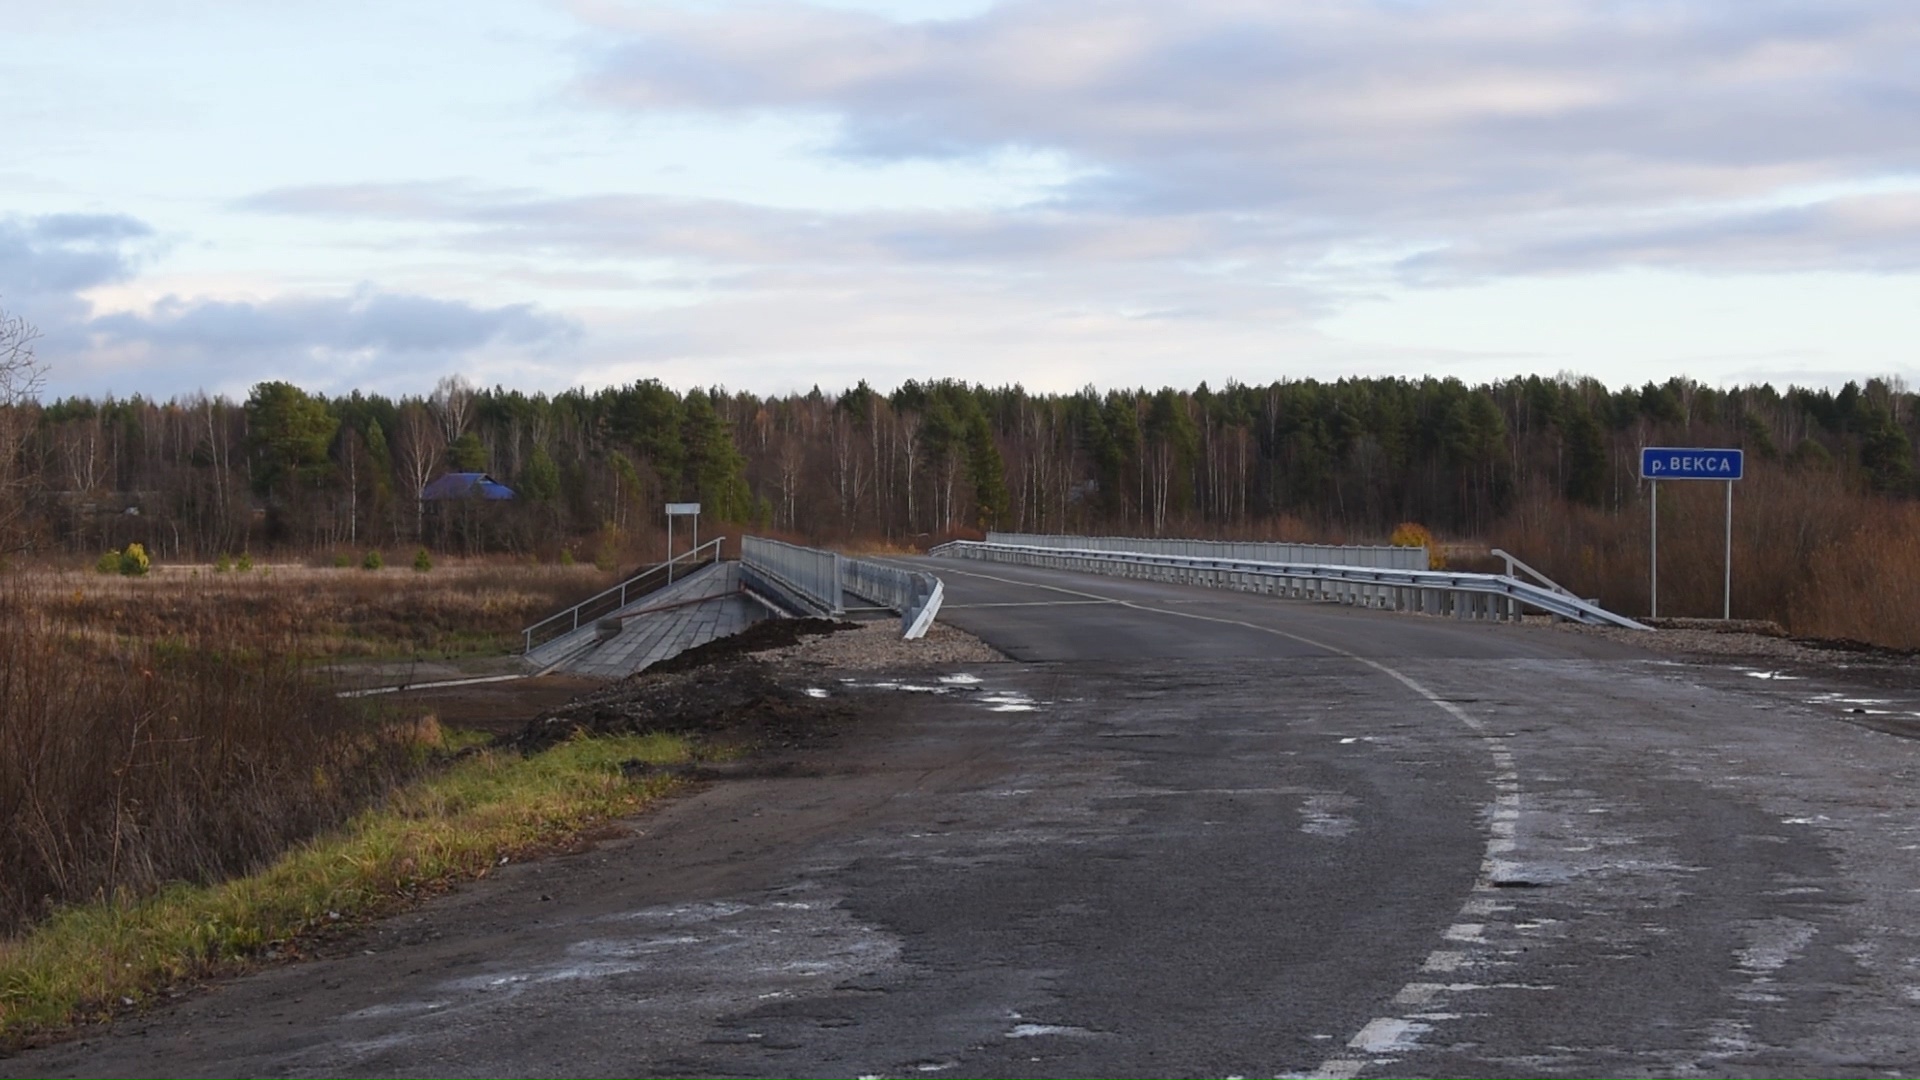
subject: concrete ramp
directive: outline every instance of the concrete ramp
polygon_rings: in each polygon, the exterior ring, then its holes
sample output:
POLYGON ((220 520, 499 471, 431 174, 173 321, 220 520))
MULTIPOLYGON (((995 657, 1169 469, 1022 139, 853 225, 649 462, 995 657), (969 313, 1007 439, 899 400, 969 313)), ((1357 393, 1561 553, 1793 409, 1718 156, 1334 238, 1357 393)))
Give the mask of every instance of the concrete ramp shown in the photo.
POLYGON ((742 594, 737 562, 713 563, 666 588, 654 592, 582 628, 540 646, 525 658, 531 667, 613 679, 633 674, 683 651, 738 632, 771 615, 764 607, 742 594))

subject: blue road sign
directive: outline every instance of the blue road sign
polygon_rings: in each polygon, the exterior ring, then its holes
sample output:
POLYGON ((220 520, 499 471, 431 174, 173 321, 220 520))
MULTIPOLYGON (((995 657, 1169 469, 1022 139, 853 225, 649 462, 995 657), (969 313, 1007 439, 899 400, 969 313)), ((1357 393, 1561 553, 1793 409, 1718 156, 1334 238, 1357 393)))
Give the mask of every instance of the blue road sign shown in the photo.
POLYGON ((1740 480, 1743 475, 1743 451, 1738 449, 1677 448, 1667 447, 1646 447, 1642 450, 1641 477, 1654 480, 1740 480))

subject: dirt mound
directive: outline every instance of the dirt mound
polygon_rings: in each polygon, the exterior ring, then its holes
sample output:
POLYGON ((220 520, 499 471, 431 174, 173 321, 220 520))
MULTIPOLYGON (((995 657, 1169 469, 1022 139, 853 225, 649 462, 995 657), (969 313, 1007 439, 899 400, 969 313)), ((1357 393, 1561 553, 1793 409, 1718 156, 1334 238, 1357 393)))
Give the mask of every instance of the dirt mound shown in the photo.
POLYGON ((499 741, 527 752, 536 752, 582 731, 598 734, 668 732, 701 736, 703 741, 768 746, 804 746, 826 739, 855 714, 845 703, 809 697, 803 690, 785 685, 762 664, 737 657, 726 662, 713 661, 692 671, 662 674, 651 670, 542 714, 517 733, 499 741))
POLYGON ((751 654, 795 645, 805 637, 825 635, 860 628, 861 623, 818 618, 768 619, 752 625, 740 633, 716 639, 651 665, 644 674, 655 675, 689 671, 728 661, 751 654))

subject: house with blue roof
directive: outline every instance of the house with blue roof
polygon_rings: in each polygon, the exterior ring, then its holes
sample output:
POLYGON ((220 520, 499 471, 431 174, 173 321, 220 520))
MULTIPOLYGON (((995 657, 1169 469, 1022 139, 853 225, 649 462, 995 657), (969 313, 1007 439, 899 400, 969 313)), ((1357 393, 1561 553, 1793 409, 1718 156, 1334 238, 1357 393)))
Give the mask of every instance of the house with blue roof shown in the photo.
POLYGON ((420 491, 421 502, 436 502, 465 499, 479 499, 487 501, 513 500, 517 495, 511 488, 498 482, 488 474, 480 472, 455 472, 442 475, 429 483, 420 491))

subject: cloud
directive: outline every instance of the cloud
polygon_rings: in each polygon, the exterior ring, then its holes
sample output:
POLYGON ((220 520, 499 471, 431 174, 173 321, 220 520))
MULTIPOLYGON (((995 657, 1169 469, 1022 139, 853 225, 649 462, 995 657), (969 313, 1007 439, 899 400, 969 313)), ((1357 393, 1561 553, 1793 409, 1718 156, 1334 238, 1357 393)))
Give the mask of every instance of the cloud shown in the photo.
POLYGON ((347 297, 283 297, 259 303, 166 297, 144 313, 119 313, 94 318, 88 325, 89 334, 109 345, 136 343, 160 349, 205 355, 242 354, 258 360, 323 352, 354 353, 377 352, 395 360, 446 357, 492 344, 537 345, 566 340, 578 332, 569 321, 537 312, 530 304, 483 309, 464 302, 382 292, 366 286, 347 297))
POLYGON ((132 278, 141 260, 129 243, 151 238, 153 230, 134 218, 116 215, 57 214, 28 218, 0 218, 0 298, 19 304, 34 300, 64 302, 71 294, 132 278))
MULTIPOLYGON (((1920 175, 1920 143, 1905 135, 1920 121, 1920 8, 1871 0, 1835 0, 1815 6, 1776 0, 1450 0, 1446 3, 1370 0, 1333 4, 1255 0, 1014 0, 967 19, 905 23, 865 14, 791 5, 733 7, 701 15, 659 5, 591 8, 588 17, 613 38, 580 81, 583 93, 609 107, 636 112, 829 115, 840 124, 839 153, 852 158, 935 158, 1020 148, 1061 153, 1085 171, 1041 210, 1150 218, 1228 215, 1278 235, 1320 234, 1329 253, 1376 246, 1423 249, 1476 244, 1475 258, 1452 261, 1457 272, 1518 270, 1538 260, 1537 241, 1602 261, 1615 253, 1575 242, 1618 214, 1690 214, 1707 224, 1733 208, 1843 181, 1920 175), (1511 266, 1490 240, 1507 237, 1511 266)), ((1810 244, 1805 253, 1868 269, 1884 261, 1873 251, 1835 242, 1810 244)), ((1669 265, 1722 266, 1712 250, 1675 244, 1663 254, 1669 265)), ((1710 245, 1718 230, 1700 228, 1695 244, 1710 245)))
POLYGON ((256 302, 167 296, 146 310, 100 314, 75 329, 74 368, 63 381, 98 383, 110 379, 118 390, 151 386, 161 393, 178 393, 185 385, 234 394, 265 378, 285 379, 315 390, 340 393, 354 388, 418 393, 435 374, 458 369, 480 377, 517 380, 581 338, 579 322, 523 304, 493 307, 363 286, 348 295, 289 295, 256 302))
POLYGON ((1733 272, 1791 272, 1814 268, 1836 268, 1906 274, 1920 269, 1920 193, 1903 193, 1842 196, 1798 206, 1701 214, 1648 215, 1652 220, 1627 219, 1604 231, 1578 232, 1541 241, 1511 236, 1465 243, 1405 260, 1404 268, 1410 276, 1445 279, 1473 273, 1545 273, 1578 271, 1597 265, 1642 268, 1682 266, 1702 270, 1733 272))
POLYGON ((167 394, 197 387, 229 392, 265 377, 289 378, 316 389, 347 389, 357 385, 398 385, 415 390, 436 371, 479 363, 530 364, 580 339, 579 322, 524 303, 493 307, 365 285, 344 294, 290 294, 245 300, 169 295, 141 310, 98 312, 89 291, 132 281, 142 272, 156 233, 147 223, 122 215, 66 215, 0 218, 0 305, 42 332, 37 352, 48 365, 52 391, 145 390, 167 394))
POLYGON ((508 192, 478 192, 456 185, 363 185, 287 188, 250 197, 241 204, 249 209, 295 214, 452 225, 464 230, 464 244, 485 249, 623 259, 671 259, 726 270, 789 266, 848 269, 884 265, 910 272, 919 269, 1010 268, 1102 262, 1140 263, 1197 258, 1269 257, 1290 251, 1317 255, 1327 240, 1309 225, 1200 214, 1139 215, 1038 206, 1014 214, 986 211, 827 211, 766 207, 732 201, 615 194, 560 198, 536 198, 508 192))

